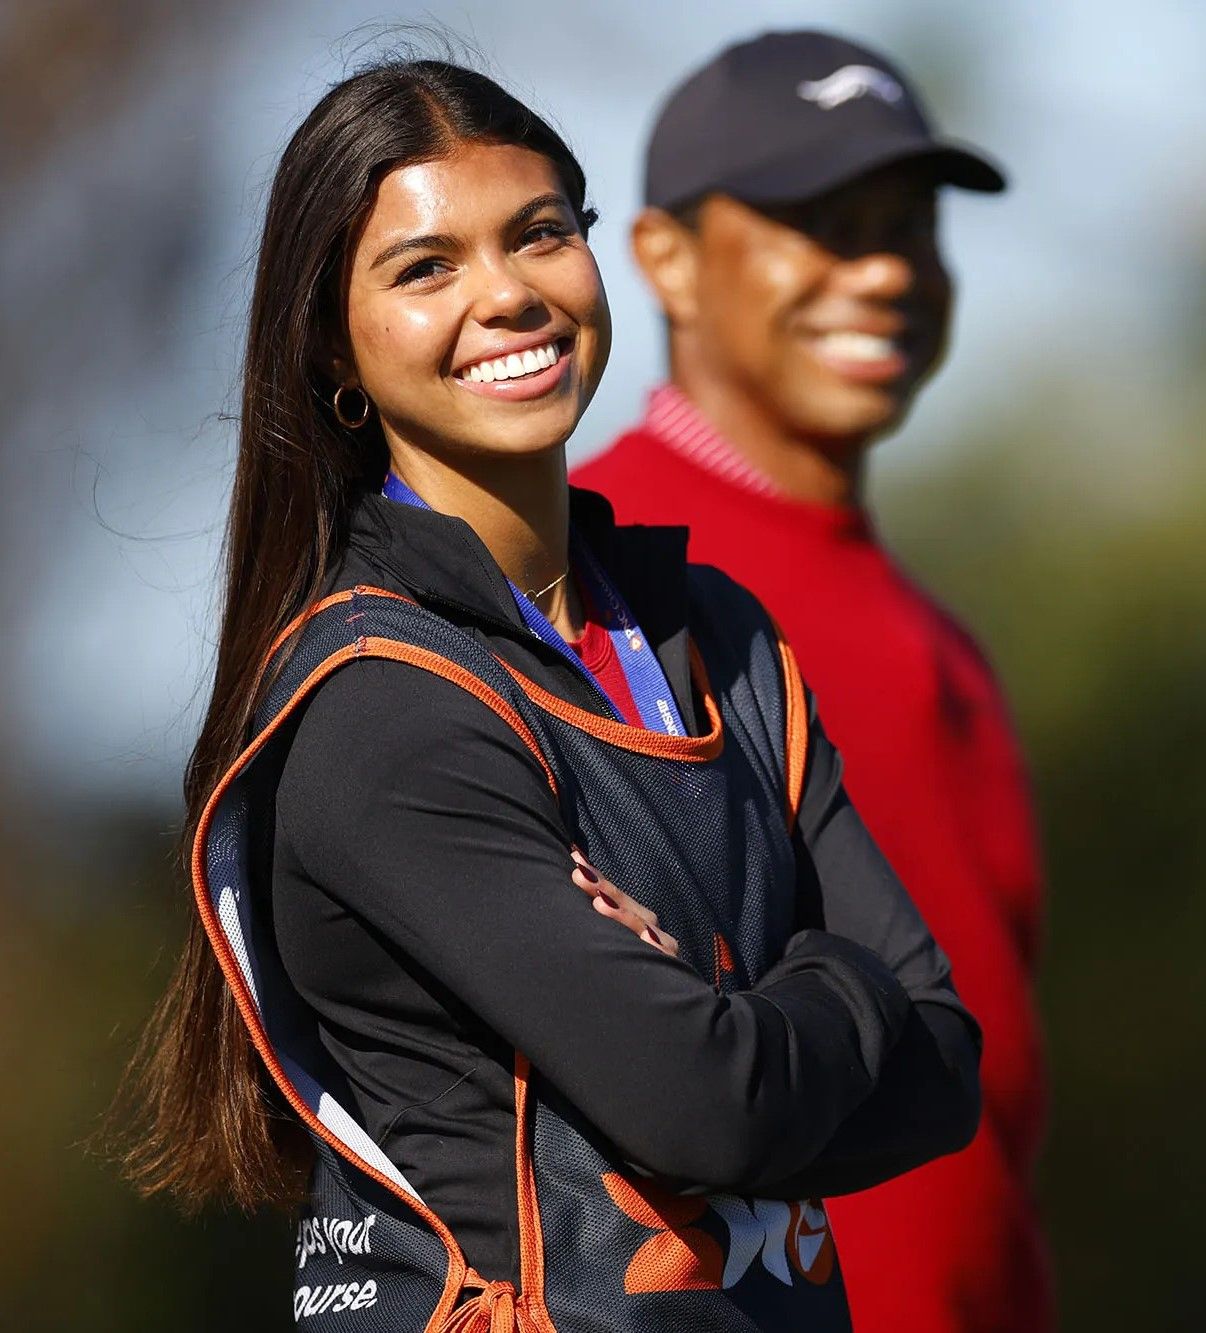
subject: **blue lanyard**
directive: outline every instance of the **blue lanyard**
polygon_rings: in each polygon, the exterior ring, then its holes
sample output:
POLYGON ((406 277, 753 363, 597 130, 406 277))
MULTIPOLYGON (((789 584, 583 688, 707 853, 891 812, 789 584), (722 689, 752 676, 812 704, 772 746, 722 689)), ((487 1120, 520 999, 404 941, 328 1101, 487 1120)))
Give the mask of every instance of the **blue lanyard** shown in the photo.
MULTIPOLYGON (((605 625, 645 728, 671 735, 685 735, 685 730, 662 667, 624 601, 578 533, 571 533, 575 568, 605 625)), ((508 579, 519 612, 528 630, 567 659, 577 671, 599 689, 598 683, 580 658, 538 608, 508 579)), ((431 509, 417 493, 391 471, 387 476, 381 493, 391 500, 425 509, 431 509)), ((611 699, 607 699, 616 720, 623 720, 611 699)))
POLYGON ((685 736, 685 728, 661 665, 628 607, 585 543, 576 532, 571 532, 571 538, 577 572, 608 632, 634 701, 646 728, 673 736, 685 736))

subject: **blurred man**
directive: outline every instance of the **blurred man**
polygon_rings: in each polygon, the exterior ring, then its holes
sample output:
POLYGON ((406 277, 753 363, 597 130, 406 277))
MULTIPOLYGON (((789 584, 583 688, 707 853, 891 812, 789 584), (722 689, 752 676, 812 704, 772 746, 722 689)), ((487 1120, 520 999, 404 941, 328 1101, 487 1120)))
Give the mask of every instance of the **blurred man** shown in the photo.
POLYGON ((856 1327, 864 1333, 1041 1333, 1052 1326, 1049 1287, 1030 1183, 1043 1123, 1044 1077, 1031 985, 1040 925, 1040 883, 1026 782, 1006 709, 990 669, 966 631, 904 575, 881 546, 861 502, 869 444, 900 423, 914 394, 942 357, 952 290, 937 238, 936 195, 943 184, 995 193, 1005 185, 997 169, 976 153, 935 137, 902 74, 874 52, 822 33, 768 34, 727 50, 673 92, 655 124, 646 162, 645 207, 633 226, 632 249, 666 317, 671 381, 651 394, 645 418, 573 478, 610 496, 622 521, 690 523, 692 558, 724 568, 761 597, 783 625, 845 760, 848 791, 952 959, 956 984, 984 1027, 984 1111, 980 1133, 967 1151, 830 1206, 856 1327))

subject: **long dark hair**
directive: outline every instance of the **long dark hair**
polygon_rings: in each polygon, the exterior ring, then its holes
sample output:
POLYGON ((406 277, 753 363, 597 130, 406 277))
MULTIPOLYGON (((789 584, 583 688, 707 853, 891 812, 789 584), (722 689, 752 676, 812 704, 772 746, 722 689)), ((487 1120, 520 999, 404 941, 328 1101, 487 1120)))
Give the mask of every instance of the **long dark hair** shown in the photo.
MULTIPOLYGON (((182 841, 185 867, 204 802, 245 744, 260 666, 274 638, 317 594, 344 542, 352 499, 364 486, 380 486, 387 467, 386 444, 375 421, 352 433, 332 413, 331 354, 345 323, 344 268, 382 176, 395 166, 440 158, 465 141, 509 144, 533 149, 553 162, 584 234, 595 217, 586 206, 584 173, 566 143, 548 124, 486 76, 446 61, 421 59, 381 62, 336 85, 317 104, 290 140, 272 183, 258 260, 243 372, 238 458, 226 536, 224 596, 213 693, 185 778, 187 815, 182 841)), ((135 1112, 124 1133, 124 1168, 143 1193, 170 1191, 188 1208, 218 1197, 246 1206, 297 1201, 306 1152, 302 1129, 279 1105, 196 915, 184 952, 139 1044, 125 1081, 135 1112)))

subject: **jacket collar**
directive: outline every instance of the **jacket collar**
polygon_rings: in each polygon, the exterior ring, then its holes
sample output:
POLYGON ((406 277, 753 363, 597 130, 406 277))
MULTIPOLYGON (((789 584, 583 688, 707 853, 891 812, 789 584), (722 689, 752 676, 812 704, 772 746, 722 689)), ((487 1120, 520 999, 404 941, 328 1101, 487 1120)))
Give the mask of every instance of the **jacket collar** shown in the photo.
POLYGON ((461 519, 394 501, 370 492, 359 499, 352 512, 349 548, 382 572, 382 583, 391 590, 403 590, 423 602, 450 604, 475 619, 525 631, 504 575, 470 525, 461 519))
MULTIPOLYGON (((405 591, 434 610, 454 610, 489 634, 518 637, 530 648, 534 638, 523 622, 506 579, 491 554, 469 524, 461 519, 392 501, 378 494, 364 493, 353 506, 348 549, 378 571, 385 587, 405 591)), ((686 527, 617 526, 611 504, 600 494, 571 486, 570 507, 572 523, 624 597, 663 666, 689 728, 694 711, 691 700, 687 620, 686 527)), ((559 654, 550 649, 550 665, 572 673, 559 654)))

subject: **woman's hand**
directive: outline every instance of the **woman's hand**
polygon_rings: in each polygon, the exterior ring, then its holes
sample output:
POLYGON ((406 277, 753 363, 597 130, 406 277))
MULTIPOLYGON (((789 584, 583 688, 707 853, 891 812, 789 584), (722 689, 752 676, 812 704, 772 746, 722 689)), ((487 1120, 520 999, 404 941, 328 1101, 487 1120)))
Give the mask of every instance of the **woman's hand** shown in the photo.
POLYGON ((592 898, 595 910, 626 927, 643 940, 667 955, 677 958, 679 950, 678 941, 660 928, 657 915, 644 907, 600 875, 577 848, 570 848, 575 865, 571 875, 573 882, 592 898))

